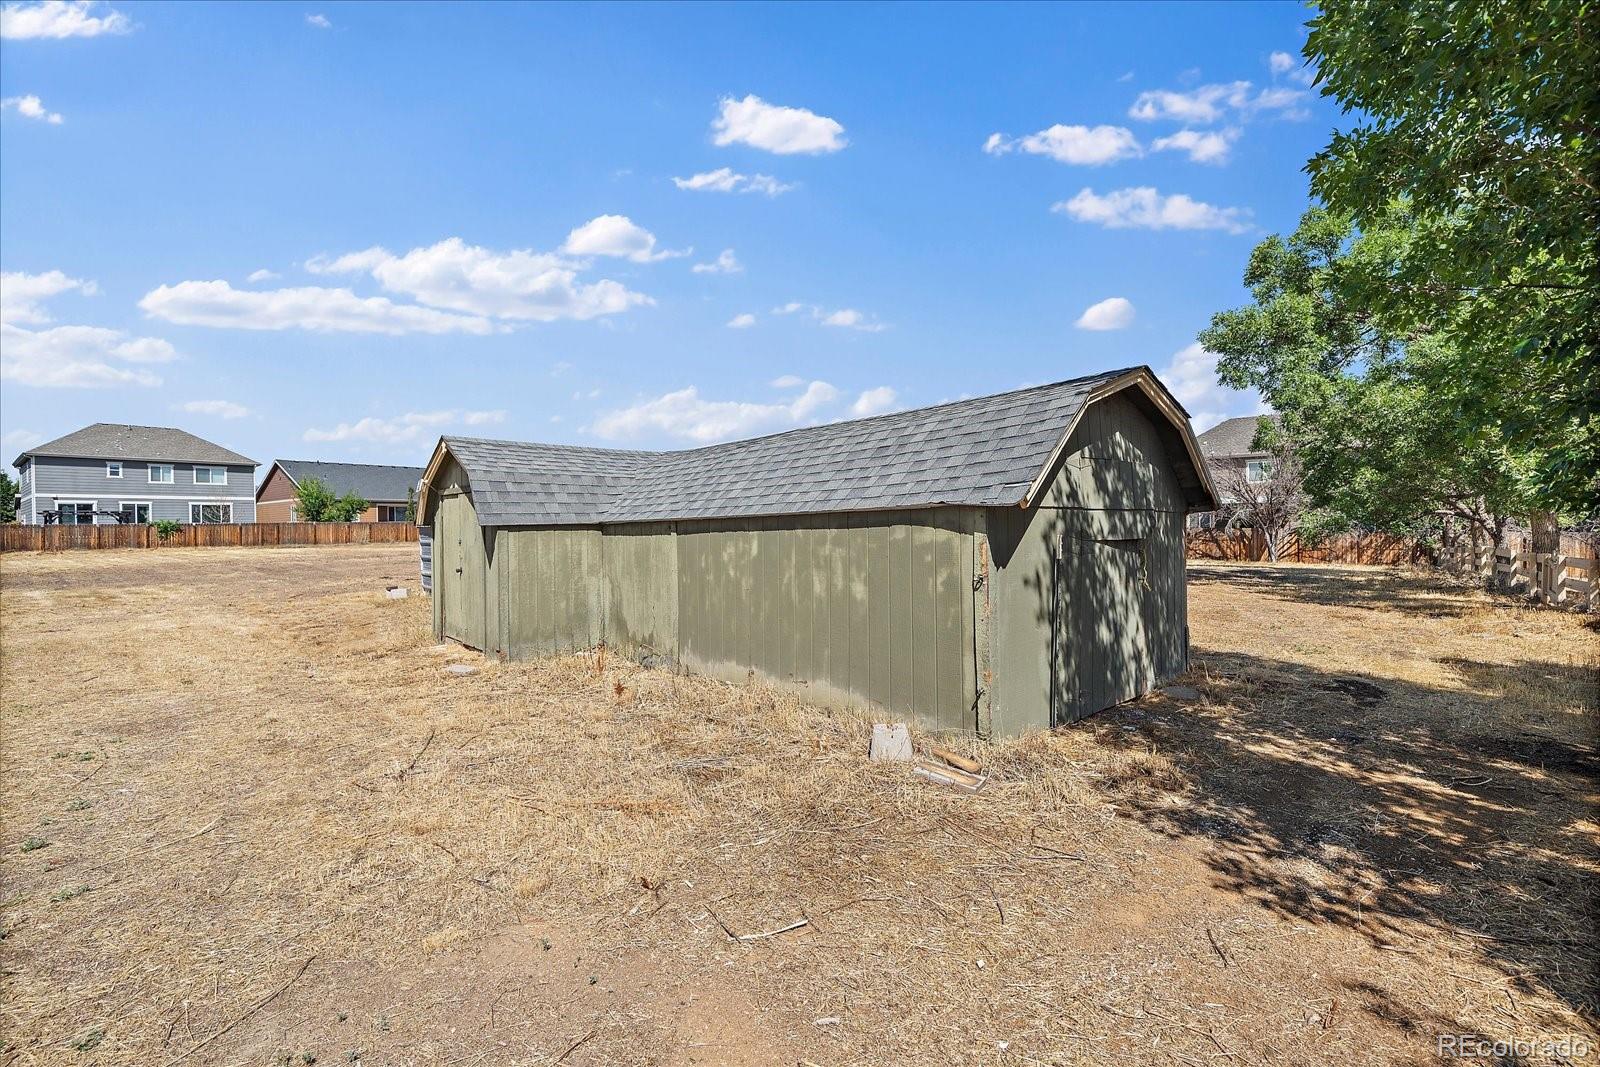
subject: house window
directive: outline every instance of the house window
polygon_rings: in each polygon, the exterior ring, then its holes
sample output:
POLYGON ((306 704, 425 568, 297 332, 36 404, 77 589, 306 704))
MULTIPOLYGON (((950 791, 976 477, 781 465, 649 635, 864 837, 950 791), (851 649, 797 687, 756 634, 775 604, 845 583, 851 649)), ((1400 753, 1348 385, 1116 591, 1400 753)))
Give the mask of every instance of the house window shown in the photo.
POLYGON ((190 522, 196 524, 209 524, 232 523, 232 505, 228 503, 215 504, 195 502, 190 504, 190 522))
POLYGON ((402 505, 379 505, 377 509, 379 522, 406 522, 406 507, 402 505))
POLYGON ((60 502, 58 506, 58 520, 61 525, 94 525, 95 502, 60 502))
POLYGON ((119 479, 123 477, 122 463, 119 461, 106 461, 106 477, 119 479))
POLYGON ((119 503, 119 509, 124 515, 124 522, 134 524, 149 524, 151 520, 150 515, 152 505, 148 502, 134 502, 124 501, 119 503))
POLYGON ((149 464, 148 469, 148 479, 150 483, 174 484, 174 467, 169 464, 149 464))
POLYGON ((1246 464, 1246 480, 1250 483, 1260 483, 1265 482, 1271 477, 1273 466, 1271 460, 1248 460, 1246 464))
POLYGON ((209 467, 195 466, 194 471, 194 484, 227 485, 227 472, 225 467, 209 467))

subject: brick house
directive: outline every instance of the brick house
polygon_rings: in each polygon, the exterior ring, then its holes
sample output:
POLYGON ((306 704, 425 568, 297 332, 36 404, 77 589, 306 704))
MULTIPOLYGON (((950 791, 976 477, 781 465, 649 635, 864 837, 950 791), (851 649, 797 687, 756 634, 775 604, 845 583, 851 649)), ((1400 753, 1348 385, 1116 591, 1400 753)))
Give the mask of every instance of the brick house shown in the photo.
POLYGON ((409 502, 424 472, 421 467, 291 460, 278 459, 273 462, 255 495, 257 522, 300 522, 297 512, 297 492, 302 481, 314 478, 320 481, 337 497, 354 492, 372 505, 355 521, 364 522, 404 522, 409 502))

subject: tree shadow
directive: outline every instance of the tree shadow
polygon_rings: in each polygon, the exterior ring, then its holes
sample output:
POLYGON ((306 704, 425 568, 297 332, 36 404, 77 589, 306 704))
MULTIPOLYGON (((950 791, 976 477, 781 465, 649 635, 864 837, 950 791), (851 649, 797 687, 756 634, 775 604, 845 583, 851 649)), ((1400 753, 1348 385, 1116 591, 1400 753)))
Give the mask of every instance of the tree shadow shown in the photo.
MULTIPOLYGON (((1199 840, 1217 883, 1283 919, 1343 926, 1385 949, 1414 953, 1434 942, 1476 951, 1506 972, 1506 989, 1534 994, 1533 978, 1592 1027, 1600 1020, 1600 989, 1594 920, 1600 900, 1594 820, 1600 800, 1600 762, 1592 739, 1520 727, 1513 716, 1451 716, 1462 694, 1372 675, 1324 672, 1304 665, 1242 654, 1199 651, 1187 681, 1202 691, 1203 701, 1185 706, 1159 695, 1111 710, 1077 725, 1112 745, 1154 745, 1192 784, 1181 798, 1160 797, 1133 805, 1133 816, 1161 834, 1199 840)), ((1488 687, 1501 673, 1538 675, 1542 683, 1593 695, 1597 672, 1577 666, 1528 661, 1508 666, 1461 665, 1470 684, 1488 687)))
POLYGON ((1311 603, 1325 606, 1369 608, 1434 618, 1462 616, 1473 612, 1473 605, 1440 583, 1437 575, 1421 576, 1390 568, 1360 568, 1318 564, 1314 568, 1253 564, 1209 564, 1189 568, 1188 579, 1191 586, 1224 585, 1281 601, 1311 603), (1341 581, 1328 581, 1331 572, 1337 572, 1341 581))

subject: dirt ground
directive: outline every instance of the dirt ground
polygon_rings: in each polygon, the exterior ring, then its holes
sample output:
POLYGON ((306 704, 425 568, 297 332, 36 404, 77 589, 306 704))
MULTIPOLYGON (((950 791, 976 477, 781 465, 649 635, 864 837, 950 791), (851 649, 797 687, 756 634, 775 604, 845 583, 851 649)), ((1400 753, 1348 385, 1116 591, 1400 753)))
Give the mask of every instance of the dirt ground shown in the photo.
POLYGON ((1600 766, 1595 755, 1600 634, 1591 622, 1411 575, 1363 568, 1195 565, 1190 576, 1195 700, 1153 697, 1053 733, 987 746, 962 741, 993 776, 982 794, 961 794, 865 759, 865 721, 808 707, 764 688, 673 676, 594 655, 507 665, 432 643, 411 546, 98 552, 0 556, 0 1062, 109 1064, 862 1064, 1436 1064, 1440 1034, 1526 1042, 1498 1063, 1598 1063, 1595 906, 1600 879, 1600 766), (410 585, 410 599, 384 599, 387 583, 410 585))

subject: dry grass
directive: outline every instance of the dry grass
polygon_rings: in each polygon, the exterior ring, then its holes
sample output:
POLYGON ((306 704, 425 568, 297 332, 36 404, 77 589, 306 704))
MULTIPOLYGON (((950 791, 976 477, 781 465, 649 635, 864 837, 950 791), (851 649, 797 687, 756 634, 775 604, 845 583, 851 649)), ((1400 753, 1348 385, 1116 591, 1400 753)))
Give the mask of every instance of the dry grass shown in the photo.
POLYGON ((759 685, 736 687, 584 656, 506 665, 430 644, 425 599, 385 600, 382 585, 412 578, 411 546, 98 553, 0 557, 0 794, 5 1062, 277 1063, 287 1056, 367 1063, 1177 1063, 1430 1063, 1435 1034, 1462 1030, 1504 1038, 1595 1031, 1594 942, 1587 909, 1596 883, 1595 634, 1576 619, 1376 570, 1197 567, 1191 598, 1200 704, 1147 700, 1063 731, 985 747, 962 742, 995 776, 983 794, 967 797, 864 759, 864 720, 808 707, 759 685))

